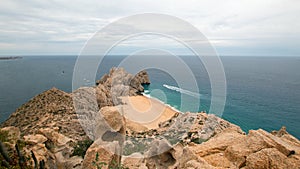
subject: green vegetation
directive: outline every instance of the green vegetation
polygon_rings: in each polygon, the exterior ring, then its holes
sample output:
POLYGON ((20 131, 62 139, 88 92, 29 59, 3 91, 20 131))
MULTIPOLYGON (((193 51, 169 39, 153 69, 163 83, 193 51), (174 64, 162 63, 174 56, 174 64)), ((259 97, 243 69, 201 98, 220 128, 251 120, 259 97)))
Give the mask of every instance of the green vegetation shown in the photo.
POLYGON ((51 140, 47 140, 45 143, 45 147, 49 150, 52 151, 54 148, 55 147, 53 142, 51 140))
MULTIPOLYGON (((95 159, 92 163, 93 165, 97 167, 97 169, 101 169, 105 166, 109 165, 108 164, 104 162, 99 162, 99 155, 100 154, 96 153, 95 159)), ((112 161, 112 165, 111 163, 108 167, 108 169, 128 169, 130 168, 126 167, 122 164, 118 164, 116 161, 112 161)))
POLYGON ((195 138, 190 141, 197 144, 200 144, 207 141, 207 139, 195 138))
POLYGON ((0 130, 0 141, 3 142, 9 142, 8 137, 8 131, 4 131, 0 130))
MULTIPOLYGON (((33 166, 30 162, 30 158, 31 159, 29 156, 27 157, 23 154, 22 150, 25 145, 24 141, 20 141, 18 140, 16 146, 15 144, 15 149, 12 149, 12 147, 6 147, 0 140, 0 169, 28 169, 37 168, 38 166, 38 162, 36 161, 36 162, 33 166)), ((41 160, 39 165, 41 169, 44 169, 43 160, 41 160)), ((32 158, 34 158, 36 159, 34 155, 32 151, 32 158)))
POLYGON ((140 141, 131 141, 134 143, 130 145, 126 144, 128 145, 125 145, 123 152, 125 156, 130 155, 136 152, 144 152, 147 148, 147 146, 145 145, 146 144, 140 141))
POLYGON ((93 142, 92 140, 88 139, 87 140, 79 141, 78 140, 77 145, 74 146, 74 150, 71 156, 81 156, 83 159, 85 155, 87 150, 93 142))
POLYGON ((97 151, 95 158, 95 159, 92 163, 93 165, 97 167, 97 169, 103 169, 101 168, 107 165, 107 163, 103 162, 99 162, 99 155, 97 151))

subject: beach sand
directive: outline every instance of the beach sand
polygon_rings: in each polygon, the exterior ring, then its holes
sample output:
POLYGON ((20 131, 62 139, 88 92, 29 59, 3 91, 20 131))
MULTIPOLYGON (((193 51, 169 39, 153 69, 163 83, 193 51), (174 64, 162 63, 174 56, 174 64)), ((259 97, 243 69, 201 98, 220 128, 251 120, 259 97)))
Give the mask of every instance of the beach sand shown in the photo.
POLYGON ((145 96, 131 96, 129 97, 122 97, 121 99, 126 104, 122 106, 122 110, 121 110, 124 114, 124 115, 127 120, 127 127, 131 128, 135 130, 140 131, 159 128, 159 123, 166 121, 170 119, 179 112, 177 112, 177 111, 157 100, 152 98, 149 98, 145 96))

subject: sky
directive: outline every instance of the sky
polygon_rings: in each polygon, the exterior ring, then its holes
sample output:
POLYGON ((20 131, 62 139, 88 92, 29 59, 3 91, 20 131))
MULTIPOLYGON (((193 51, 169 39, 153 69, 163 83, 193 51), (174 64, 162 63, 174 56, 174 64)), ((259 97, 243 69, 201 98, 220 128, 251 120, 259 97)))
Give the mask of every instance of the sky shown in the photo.
MULTIPOLYGON (((219 55, 252 56, 300 56, 300 0, 294 0, 211 0, 207 1, 197 0, 163 0, 159 1, 147 0, 87 0, 83 1, 75 0, 50 0, 46 1, 34 0, 0 0, 0 55, 78 55, 88 40, 98 31, 121 18, 136 14, 147 13, 156 13, 165 14, 180 18, 196 27, 199 31, 203 33, 216 50, 219 55)), ((151 37, 147 36, 129 40, 120 45, 112 54, 121 54, 134 51, 140 45, 150 46, 154 40, 159 46, 167 45, 175 51, 184 53, 172 40, 159 37, 151 37)))

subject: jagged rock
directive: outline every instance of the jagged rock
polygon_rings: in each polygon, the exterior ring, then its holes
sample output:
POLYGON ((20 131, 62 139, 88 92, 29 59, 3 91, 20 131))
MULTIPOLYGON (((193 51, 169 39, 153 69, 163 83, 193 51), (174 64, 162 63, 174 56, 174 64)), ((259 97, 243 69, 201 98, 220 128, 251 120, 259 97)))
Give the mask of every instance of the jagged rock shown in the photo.
MULTIPOLYGON (((164 140, 159 140, 161 141, 157 141, 157 143, 153 142, 152 148, 153 150, 149 149, 151 153, 146 156, 153 155, 144 160, 146 164, 146 166, 150 169, 157 169, 155 168, 162 169, 167 168, 171 169, 182 168, 198 168, 200 169, 205 168, 210 169, 215 168, 209 164, 203 159, 195 154, 189 147, 185 147, 181 144, 179 143, 172 147, 164 140)), ((136 161, 141 163, 139 165, 143 166, 143 159, 142 161, 136 161)))
POLYGON ((76 169, 80 169, 82 168, 83 158, 82 158, 78 156, 74 156, 70 158, 65 161, 63 166, 67 169, 71 168, 76 169))
POLYGON ((31 151, 33 152, 37 160, 38 161, 39 161, 43 160, 45 163, 45 167, 50 168, 59 168, 63 169, 74 168, 81 168, 81 166, 83 159, 80 157, 76 156, 70 157, 71 154, 73 150, 73 147, 68 144, 75 142, 73 140, 59 133, 58 133, 56 129, 44 128, 46 129, 40 129, 39 132, 41 134, 29 135, 24 136, 24 140, 27 146, 24 149, 25 153, 29 155, 31 151))
POLYGON ((259 151, 249 155, 246 160, 246 165, 245 169, 249 169, 264 168, 268 169, 275 168, 294 169, 299 168, 300 164, 300 162, 294 163, 295 161, 290 160, 287 156, 283 154, 275 148, 266 148, 259 151))
POLYGON ((57 166, 57 161, 55 157, 51 151, 47 149, 45 144, 41 143, 36 143, 38 144, 34 144, 27 146, 26 147, 24 150, 26 153, 26 154, 30 155, 31 150, 34 154, 38 162, 42 161, 42 159, 45 163, 45 165, 47 168, 51 168, 51 166, 57 166))
POLYGON ((213 136, 229 128, 238 132, 239 133, 243 133, 243 132, 240 127, 237 126, 216 116, 213 114, 208 114, 201 112, 202 113, 197 113, 197 116, 195 121, 189 132, 191 142, 192 141, 198 143, 200 143, 209 139, 213 136))
POLYGON ((96 119, 97 123, 95 128, 95 135, 97 139, 100 138, 104 141, 109 141, 116 140, 120 141, 120 142, 124 140, 125 132, 125 121, 124 117, 120 114, 119 109, 115 107, 105 107, 101 108, 96 119))
POLYGON ((120 164, 121 158, 120 154, 121 150, 119 143, 120 142, 115 141, 111 142, 105 142, 104 144, 102 140, 96 140, 89 148, 86 153, 83 162, 82 167, 84 168, 93 169, 97 169, 97 166, 101 166, 104 169, 115 166, 119 164, 120 164))
POLYGON ((212 138, 206 142, 204 142, 201 144, 191 144, 189 145, 193 148, 192 149, 198 156, 203 157, 216 153, 221 153, 225 151, 228 146, 233 145, 236 143, 238 143, 247 136, 241 134, 236 131, 231 129, 228 129, 216 135, 212 138))
POLYGON ((257 135, 259 134, 263 137, 270 139, 270 143, 268 143, 273 145, 271 146, 275 148, 279 151, 285 155, 288 156, 292 154, 298 153, 299 155, 300 151, 300 147, 299 147, 294 143, 298 143, 296 142, 293 143, 295 144, 290 144, 290 142, 288 142, 267 132, 261 129, 258 130, 251 133, 255 134, 254 133, 257 135))
POLYGON ((119 132, 123 134, 124 134, 124 124, 125 126, 124 118, 119 111, 119 109, 115 107, 104 107, 100 109, 100 115, 102 115, 102 116, 112 129, 114 131, 119 132))
POLYGON ((225 157, 224 153, 213 153, 215 154, 211 154, 204 157, 203 158, 206 162, 212 166, 219 168, 235 168, 235 166, 225 157))
POLYGON ((225 153, 224 152, 228 146, 238 143, 246 137, 246 136, 242 134, 237 131, 230 128, 229 128, 220 133, 219 133, 207 141, 202 143, 203 144, 190 144, 189 146, 192 151, 198 156, 203 158, 204 159, 210 164, 213 166, 218 167, 228 167, 228 168, 233 166, 229 160, 225 157, 225 153))
POLYGON ((120 113, 118 108, 111 106, 107 106, 103 107, 99 110, 96 100, 92 98, 96 98, 96 92, 95 88, 88 87, 78 89, 74 93, 74 103, 80 124, 82 125, 85 130, 87 134, 91 139, 96 140, 102 137, 104 133, 111 131, 112 132, 118 132, 121 134, 125 134, 125 130, 124 125, 125 124, 123 116, 120 113))
POLYGON ((226 157, 231 161, 234 162, 235 165, 239 167, 244 166, 246 162, 246 157, 253 153, 254 153, 266 148, 275 148, 279 151, 286 156, 287 156, 296 151, 299 152, 299 147, 294 146, 271 134, 260 129, 256 131, 254 130, 250 130, 248 135, 238 143, 232 145, 227 148, 225 152, 226 157))
POLYGON ((283 127, 278 131, 275 130, 270 133, 278 137, 282 137, 284 135, 288 134, 287 130, 286 132, 286 127, 285 126, 281 126, 283 127))
POLYGON ((103 84, 99 84, 96 88, 96 92, 97 102, 99 107, 109 106, 113 106, 113 102, 112 99, 111 92, 107 91, 107 90, 103 84))
POLYGON ((112 98, 113 104, 113 105, 117 105, 119 104, 119 100, 117 100, 118 97, 123 96, 133 96, 139 94, 144 91, 144 89, 142 85, 146 84, 150 84, 150 81, 148 75, 146 71, 142 71, 137 74, 134 76, 125 71, 123 68, 111 68, 109 74, 105 74, 101 79, 96 81, 97 89, 97 93, 99 93, 98 104, 99 102, 100 108, 102 104, 103 105, 111 106, 111 100, 106 100, 112 98))
MULTIPOLYGON (((299 146, 295 145, 295 142, 290 142, 289 140, 285 140, 285 137, 278 137, 271 134, 261 129, 257 130, 251 130, 248 135, 245 135, 236 130, 232 130, 232 128, 229 128, 216 135, 207 141, 201 144, 189 144, 190 149, 198 156, 203 158, 206 162, 215 167, 232 168, 276 168, 295 168, 299 163, 299 146), (284 161, 281 166, 279 161, 284 161)), ((289 135, 286 132, 285 135, 289 135)))
POLYGON ((122 159, 122 164, 126 167, 130 168, 131 169, 148 169, 148 166, 147 168, 146 163, 144 159, 143 160, 143 155, 139 153, 134 153, 129 156, 123 156, 122 159))
POLYGON ((44 143, 48 140, 44 135, 38 134, 34 134, 36 135, 28 135, 24 136, 24 141, 29 144, 33 144, 44 143))
MULTIPOLYGON (((213 169, 214 167, 209 164, 203 159, 200 157, 196 155, 191 151, 189 147, 183 147, 182 150, 180 146, 179 146, 180 148, 177 148, 177 158, 174 154, 173 157, 175 157, 176 163, 172 166, 170 168, 186 168, 203 169, 213 169)), ((174 150, 176 150, 175 148, 174 150)))
POLYGON ((208 140, 215 135, 227 129, 230 129, 242 134, 244 133, 241 128, 218 117, 212 114, 207 114, 202 112, 200 113, 193 113, 187 112, 185 113, 180 113, 176 115, 171 119, 163 123, 160 123, 160 129, 163 129, 164 133, 160 133, 171 142, 176 143, 182 141, 187 144, 191 142, 195 142, 195 143, 199 144, 208 140))
POLYGON ((47 137, 47 139, 51 140, 52 143, 58 147, 68 145, 66 144, 74 140, 71 140, 73 139, 66 137, 68 136, 65 136, 50 128, 46 128, 44 129, 40 129, 39 132, 40 133, 46 137, 47 137))
MULTIPOLYGON (((62 134, 58 133, 55 129, 46 128, 44 129, 40 129, 39 132, 41 134, 47 138, 47 143, 43 144, 38 143, 31 148, 32 151, 41 154, 45 154, 48 156, 50 156, 55 159, 55 166, 59 168, 70 168, 71 165, 72 167, 80 166, 82 162, 82 158, 77 156, 78 157, 74 157, 70 158, 71 155, 74 148, 70 145, 75 142, 75 141, 62 134), (45 150, 46 145, 49 146, 45 150)), ((47 162, 48 158, 43 160, 47 162)))
POLYGON ((135 77, 140 83, 141 84, 150 84, 150 80, 148 74, 145 70, 143 70, 139 72, 135 77))
MULTIPOLYGON (((151 158, 153 156, 164 156, 164 153, 170 151, 168 150, 172 149, 172 147, 168 141, 164 139, 160 140, 158 139, 154 139, 156 140, 150 141, 152 142, 150 146, 149 152, 147 152, 147 156, 151 158)), ((164 158, 163 157, 163 162, 165 162, 164 158)))
POLYGON ((144 90, 143 86, 141 85, 142 83, 139 78, 140 77, 136 76, 133 78, 132 79, 129 84, 129 86, 133 88, 134 90, 135 88, 137 92, 143 92, 144 90))
POLYGON ((270 134, 272 134, 278 137, 292 145, 299 147, 300 147, 300 141, 298 139, 291 135, 286 131, 286 127, 284 126, 278 131, 274 131, 270 134))

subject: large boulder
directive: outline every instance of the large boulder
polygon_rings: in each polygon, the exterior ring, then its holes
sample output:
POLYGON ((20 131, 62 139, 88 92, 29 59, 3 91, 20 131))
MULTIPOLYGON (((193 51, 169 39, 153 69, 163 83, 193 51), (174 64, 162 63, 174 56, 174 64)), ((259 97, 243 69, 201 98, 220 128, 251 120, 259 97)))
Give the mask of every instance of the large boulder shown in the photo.
POLYGON ((296 153, 299 154, 299 147, 293 145, 261 129, 257 130, 250 130, 248 135, 239 142, 235 144, 230 145, 225 151, 225 156, 237 166, 240 167, 245 165, 246 164, 246 160, 249 155, 257 152, 263 149, 270 148, 275 148, 285 156, 289 156, 296 153))
MULTIPOLYGON (((99 109, 96 98, 96 96, 99 97, 97 94, 97 88, 101 88, 102 84, 99 84, 96 88, 90 87, 83 87, 73 92, 74 98, 74 106, 75 106, 79 121, 86 133, 92 140, 96 140, 101 137, 107 132, 118 132, 125 135, 125 131, 124 124, 125 124, 124 119, 120 112, 118 108, 113 106, 104 106, 104 104, 100 105, 105 107, 99 109)), ((99 104, 99 98, 98 101, 99 104)), ((103 103, 105 102, 100 102, 103 103)))
POLYGON ((32 135, 28 135, 24 136, 24 141, 28 144, 35 144, 42 143, 42 144, 46 142, 48 140, 44 135, 40 134, 36 134, 32 135))
POLYGON ((290 137, 288 133, 282 129, 278 132, 274 132, 271 134, 261 129, 257 130, 250 130, 248 135, 243 134, 233 128, 228 128, 214 136, 207 141, 200 144, 190 143, 188 146, 197 156, 202 158, 209 164, 215 167, 220 168, 243 168, 247 169, 258 168, 298 168, 295 166, 299 166, 300 159, 299 152, 299 142, 296 138, 290 137))
POLYGON ((165 140, 157 140, 155 141, 154 141, 147 155, 148 156, 150 156, 144 159, 146 160, 141 161, 140 166, 143 166, 143 162, 145 161, 145 165, 150 169, 156 169, 154 168, 162 169, 167 168, 171 169, 182 168, 189 168, 206 169, 210 169, 214 168, 213 166, 209 164, 202 158, 196 155, 190 148, 179 143, 175 145, 172 148, 171 145, 165 140))
POLYGON ((227 168, 235 166, 231 163, 231 161, 226 158, 224 152, 228 146, 238 143, 246 137, 245 135, 241 134, 235 130, 233 130, 229 128, 220 133, 219 133, 206 142, 205 142, 201 144, 189 144, 190 149, 198 156, 204 159, 210 164, 213 166, 218 167, 222 167, 227 168))
POLYGON ((275 168, 294 169, 299 168, 300 164, 299 159, 298 161, 292 160, 282 153, 275 148, 266 148, 259 151, 249 155, 246 159, 246 169, 252 169, 263 168, 268 169, 275 168))
POLYGON ((69 138, 66 136, 57 132, 55 129, 49 128, 43 128, 45 129, 41 129, 40 128, 39 133, 43 135, 55 145, 55 147, 59 148, 60 147, 66 146, 68 143, 73 142, 75 142, 70 138, 69 138))
POLYGON ((180 157, 174 167, 171 167, 175 169, 178 168, 202 169, 212 169, 216 168, 206 162, 203 158, 200 157, 195 155, 191 150, 190 148, 186 147, 184 149, 183 147, 182 153, 180 157))
POLYGON ((124 118, 119 111, 120 110, 116 107, 105 107, 101 108, 96 118, 97 123, 95 127, 95 137, 96 139, 100 139, 104 141, 111 141, 115 140, 121 142, 119 143, 123 143, 125 135, 126 128, 125 127, 125 120, 124 118))

